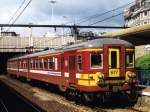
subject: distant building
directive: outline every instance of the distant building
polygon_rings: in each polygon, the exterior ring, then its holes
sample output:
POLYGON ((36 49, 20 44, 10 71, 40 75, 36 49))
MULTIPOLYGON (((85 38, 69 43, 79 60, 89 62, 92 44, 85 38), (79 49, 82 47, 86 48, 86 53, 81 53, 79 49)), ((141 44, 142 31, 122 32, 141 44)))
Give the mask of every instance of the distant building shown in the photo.
POLYGON ((145 53, 150 53, 150 45, 146 45, 144 48, 145 53))
POLYGON ((57 36, 53 33, 48 32, 44 34, 44 37, 52 37, 52 38, 57 36))
POLYGON ((136 25, 150 24, 150 0, 136 0, 135 4, 128 9, 125 9, 124 12, 125 26, 129 27, 138 26, 136 25))
POLYGON ((1 36, 18 36, 20 35, 16 34, 16 32, 1 32, 1 36))

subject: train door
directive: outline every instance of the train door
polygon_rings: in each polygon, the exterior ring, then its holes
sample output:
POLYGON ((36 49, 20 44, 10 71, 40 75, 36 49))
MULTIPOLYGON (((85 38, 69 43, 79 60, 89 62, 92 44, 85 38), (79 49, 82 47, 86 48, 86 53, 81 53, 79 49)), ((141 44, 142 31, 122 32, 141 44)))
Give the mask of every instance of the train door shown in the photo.
POLYGON ((62 56, 61 55, 60 62, 61 75, 60 88, 62 91, 65 91, 66 87, 66 80, 64 74, 65 72, 65 68, 64 70, 65 66, 65 58, 62 56))
POLYGON ((76 61, 76 59, 75 55, 70 55, 69 58, 69 83, 71 84, 75 84, 75 76, 76 70, 75 72, 76 69, 76 65, 75 67, 76 63, 75 65, 76 61))
POLYGON ((108 52, 109 51, 108 61, 109 65, 109 77, 119 77, 120 75, 120 48, 109 48, 108 52))

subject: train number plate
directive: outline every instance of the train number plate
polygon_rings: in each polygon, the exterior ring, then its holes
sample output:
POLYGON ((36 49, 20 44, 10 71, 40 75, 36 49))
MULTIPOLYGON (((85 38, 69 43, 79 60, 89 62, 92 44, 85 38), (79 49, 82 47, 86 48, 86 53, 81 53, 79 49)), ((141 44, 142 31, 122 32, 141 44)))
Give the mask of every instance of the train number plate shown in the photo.
POLYGON ((109 77, 119 77, 120 71, 119 73, 119 69, 110 69, 109 72, 109 77))

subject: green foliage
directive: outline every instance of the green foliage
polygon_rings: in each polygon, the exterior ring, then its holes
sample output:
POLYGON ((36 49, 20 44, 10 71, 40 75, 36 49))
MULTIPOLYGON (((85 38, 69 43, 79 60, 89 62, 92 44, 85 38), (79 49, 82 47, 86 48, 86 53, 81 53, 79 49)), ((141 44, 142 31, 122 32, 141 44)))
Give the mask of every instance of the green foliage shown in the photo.
POLYGON ((144 69, 150 69, 150 53, 148 54, 147 54, 143 56, 136 59, 135 64, 137 68, 144 69))

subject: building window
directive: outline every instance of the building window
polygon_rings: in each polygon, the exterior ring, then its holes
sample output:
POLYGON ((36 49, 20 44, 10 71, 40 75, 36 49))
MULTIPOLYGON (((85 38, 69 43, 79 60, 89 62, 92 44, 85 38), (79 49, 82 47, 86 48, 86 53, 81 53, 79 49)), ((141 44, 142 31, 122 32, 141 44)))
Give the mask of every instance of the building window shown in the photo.
POLYGON ((144 21, 144 24, 148 24, 148 22, 146 21, 144 21))
POLYGON ((147 16, 148 14, 147 10, 145 13, 144 11, 144 16, 147 16))
POLYGON ((96 69, 102 67, 102 54, 100 53, 91 53, 90 58, 90 66, 92 69, 96 69))
POLYGON ((77 66, 78 70, 82 70, 82 56, 80 54, 77 58, 77 66))
POLYGON ((134 54, 130 53, 131 54, 126 54, 126 67, 134 67, 134 54))
POLYGON ((49 58, 48 61, 48 69, 53 69, 53 58, 49 58))

